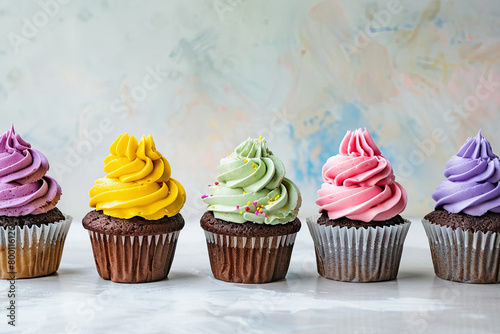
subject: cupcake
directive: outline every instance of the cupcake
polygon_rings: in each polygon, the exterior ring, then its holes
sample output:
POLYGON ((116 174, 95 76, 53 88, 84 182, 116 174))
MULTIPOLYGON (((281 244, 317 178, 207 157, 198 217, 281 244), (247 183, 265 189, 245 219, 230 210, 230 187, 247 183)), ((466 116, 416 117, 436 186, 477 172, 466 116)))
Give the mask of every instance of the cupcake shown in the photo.
POLYGON ((500 160, 492 151, 490 144, 479 132, 475 138, 468 138, 457 154, 448 161, 444 175, 447 179, 438 186, 432 197, 436 201, 435 210, 425 216, 422 222, 428 237, 435 272, 438 277, 447 280, 466 283, 500 283, 500 160))
POLYGON ((184 227, 184 219, 179 212, 186 200, 185 190, 179 182, 170 177, 171 171, 169 163, 156 149, 152 136, 143 137, 139 143, 133 136, 121 134, 110 147, 110 154, 104 161, 106 177, 97 180, 89 192, 91 199, 89 205, 95 209, 85 216, 82 223, 89 233, 98 273, 103 279, 125 283, 135 283, 155 281, 166 278, 171 266, 180 230, 184 227))
POLYGON ((359 129, 353 132, 348 131, 340 144, 340 154, 329 158, 322 169, 323 181, 316 203, 319 207, 319 215, 307 219, 307 223, 314 242, 318 273, 329 279, 348 282, 373 282, 391 280, 397 277, 404 241, 411 223, 399 215, 407 205, 407 194, 403 187, 396 182, 390 162, 383 156, 367 130, 359 129))
POLYGON ((257 139, 248 139, 237 147, 231 155, 221 160, 218 170, 220 174, 214 184, 210 186, 208 194, 201 197, 208 206, 200 222, 205 233, 212 272, 215 278, 226 282, 245 283, 264 283, 280 280, 286 276, 296 235, 301 225, 297 215, 301 202, 300 190, 292 181, 285 177, 285 168, 282 162, 268 150, 266 140, 261 137, 257 139))
POLYGON ((0 137, 0 274, 2 279, 30 278, 52 274, 58 270, 60 263, 65 240, 70 226, 72 218, 64 214, 56 207, 61 195, 61 188, 57 182, 46 174, 49 169, 49 164, 45 156, 40 152, 34 149, 16 133, 13 126, 0 137))

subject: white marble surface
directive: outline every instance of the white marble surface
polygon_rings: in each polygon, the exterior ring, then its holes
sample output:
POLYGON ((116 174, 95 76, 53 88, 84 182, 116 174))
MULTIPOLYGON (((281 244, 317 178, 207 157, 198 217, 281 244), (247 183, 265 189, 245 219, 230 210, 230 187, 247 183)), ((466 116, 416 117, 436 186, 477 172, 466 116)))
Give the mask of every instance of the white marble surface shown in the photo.
POLYGON ((181 233, 175 259, 168 279, 158 282, 134 285, 113 283, 101 279, 96 272, 88 235, 79 222, 74 222, 68 236, 62 261, 58 274, 47 277, 17 281, 17 325, 14 331, 6 323, 7 281, 0 281, 1 320, 0 333, 275 333, 497 333, 500 326, 500 285, 469 285, 443 281, 434 276, 425 234, 418 220, 413 220, 404 252, 398 279, 390 282, 361 284, 336 282, 322 278, 317 274, 312 243, 306 225, 299 231, 287 279, 279 282, 259 285, 231 284, 215 280, 211 274, 203 233, 196 221, 190 221, 181 233))

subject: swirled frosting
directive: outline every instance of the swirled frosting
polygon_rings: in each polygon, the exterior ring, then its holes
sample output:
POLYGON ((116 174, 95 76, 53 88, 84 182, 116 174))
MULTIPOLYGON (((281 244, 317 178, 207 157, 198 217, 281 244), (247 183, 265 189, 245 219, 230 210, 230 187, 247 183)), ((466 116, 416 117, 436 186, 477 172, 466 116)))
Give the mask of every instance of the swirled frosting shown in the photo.
POLYGON ((322 172, 324 182, 318 192, 318 198, 315 203, 320 206, 319 213, 326 211, 330 219, 337 219, 343 217, 366 222, 388 220, 403 211, 407 203, 407 193, 399 183, 395 182, 395 178, 391 164, 381 153, 367 130, 358 129, 353 132, 348 131, 341 143, 338 155, 329 158, 323 167, 322 172))
POLYGON ((45 213, 55 207, 61 195, 61 189, 58 183, 52 178, 45 175, 49 169, 49 164, 45 156, 40 152, 31 148, 31 145, 22 139, 20 135, 16 133, 13 126, 10 130, 4 133, 0 138, 0 215, 17 217, 31 214, 36 215, 45 213))
POLYGON ((468 138, 457 154, 450 159, 446 165, 446 170, 444 174, 447 179, 440 184, 432 196, 436 203, 436 209, 444 209, 451 213, 457 213, 462 212, 474 216, 480 216, 488 212, 500 213, 500 188, 499 184, 500 176, 500 162, 498 157, 492 151, 490 143, 479 132, 474 138, 468 138))
POLYGON ((91 199, 89 205, 97 210, 102 210, 104 214, 119 218, 127 219, 137 216, 150 220, 156 220, 166 216, 171 217, 178 213, 186 201, 186 195, 183 186, 177 181, 170 177, 171 171, 169 163, 156 149, 152 136, 143 137, 139 143, 134 136, 130 136, 126 133, 120 135, 110 147, 110 155, 104 159, 105 165, 104 170, 107 174, 105 178, 98 179, 89 192, 91 199))
POLYGON ((209 187, 209 194, 202 197, 208 206, 207 210, 212 211, 215 217, 230 222, 239 223, 252 222, 260 224, 282 224, 295 220, 301 203, 301 195, 299 189, 292 181, 285 177, 285 168, 282 162, 268 150, 266 140, 261 137, 257 139, 250 138, 240 144, 230 156, 222 159, 218 167, 219 175, 215 184, 209 187))

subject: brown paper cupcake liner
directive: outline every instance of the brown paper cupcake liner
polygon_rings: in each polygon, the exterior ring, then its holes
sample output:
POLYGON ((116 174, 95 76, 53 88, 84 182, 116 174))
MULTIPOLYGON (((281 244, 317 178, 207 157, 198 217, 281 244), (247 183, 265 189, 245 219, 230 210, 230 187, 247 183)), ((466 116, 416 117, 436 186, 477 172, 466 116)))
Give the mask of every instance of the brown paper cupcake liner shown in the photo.
POLYGON ((29 278, 43 276, 51 274, 57 271, 59 267, 62 255, 65 240, 71 224, 72 217, 65 215, 66 220, 39 226, 34 225, 30 226, 25 225, 21 227, 15 226, 12 230, 7 227, 0 227, 0 278, 5 279, 10 279, 29 278))
POLYGON ((398 273, 405 239, 411 223, 407 220, 402 224, 390 226, 364 228, 329 226, 317 224, 318 215, 306 219, 315 247, 318 274, 329 279, 348 282, 374 282, 392 280, 396 278, 398 273))
POLYGON ((167 277, 171 267, 180 230, 173 232, 155 235, 137 236, 126 236, 112 235, 89 231, 93 251, 98 274, 104 279, 122 283, 136 283, 149 282, 161 280, 167 277))
POLYGON ((297 233, 279 236, 259 237, 252 237, 232 236, 217 234, 208 231, 204 231, 206 237, 210 262, 212 271, 215 278, 223 281, 237 283, 264 283, 276 281, 282 279, 286 276, 290 262, 293 247, 297 233))
POLYGON ((487 232, 464 230, 460 228, 454 229, 450 227, 432 223, 427 220, 423 219, 422 222, 428 238, 435 272, 437 277, 447 280, 465 283, 500 283, 500 233, 488 231, 487 232))

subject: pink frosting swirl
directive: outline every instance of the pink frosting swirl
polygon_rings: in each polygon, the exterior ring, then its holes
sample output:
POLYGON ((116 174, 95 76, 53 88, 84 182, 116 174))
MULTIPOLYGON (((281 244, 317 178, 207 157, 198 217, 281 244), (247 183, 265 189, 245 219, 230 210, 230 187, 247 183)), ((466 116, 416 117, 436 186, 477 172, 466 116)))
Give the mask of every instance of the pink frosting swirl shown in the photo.
POLYGON ((315 202, 320 206, 319 213, 326 211, 330 219, 337 219, 343 217, 366 222, 388 220, 403 211, 407 203, 407 193, 399 183, 395 182, 395 178, 391 164, 381 153, 367 130, 358 129, 353 132, 348 131, 340 145, 339 154, 328 159, 322 170, 324 182, 318 192, 319 199, 315 202))
POLYGON ((61 195, 61 189, 58 183, 50 177, 45 175, 49 168, 49 164, 45 156, 40 152, 34 149, 17 134, 12 126, 10 130, 3 134, 0 138, 0 215, 7 216, 22 216, 30 214, 36 215, 47 212, 55 207, 61 195))

